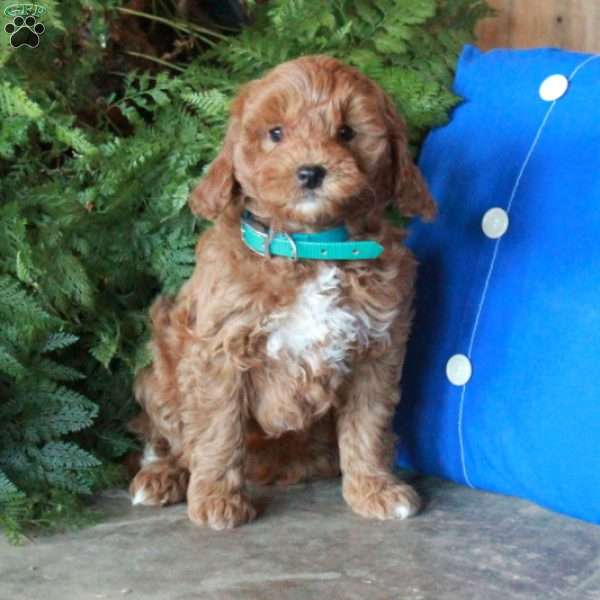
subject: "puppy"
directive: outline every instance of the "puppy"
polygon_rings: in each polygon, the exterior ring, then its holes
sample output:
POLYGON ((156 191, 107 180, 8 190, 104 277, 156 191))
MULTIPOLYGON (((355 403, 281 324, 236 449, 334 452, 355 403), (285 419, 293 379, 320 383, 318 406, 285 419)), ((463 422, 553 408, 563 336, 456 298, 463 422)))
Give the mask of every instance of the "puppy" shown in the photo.
POLYGON ((434 217, 435 205, 408 151, 405 125, 384 91, 357 70, 327 56, 311 56, 285 63, 242 88, 231 107, 230 124, 220 153, 190 197, 191 211, 215 222, 197 244, 197 269, 175 299, 160 297, 151 308, 153 364, 138 374, 134 393, 143 411, 132 426, 145 441, 144 458, 130 488, 134 504, 162 505, 187 499, 189 517, 195 523, 219 529, 235 527, 256 517, 245 483, 248 479, 264 483, 293 483, 310 478, 342 476, 343 498, 357 514, 378 519, 402 519, 417 512, 420 500, 412 487, 397 481, 391 473, 392 419, 399 396, 399 381, 411 324, 416 262, 403 243, 406 233, 383 218, 386 207, 392 201, 403 216, 434 217))

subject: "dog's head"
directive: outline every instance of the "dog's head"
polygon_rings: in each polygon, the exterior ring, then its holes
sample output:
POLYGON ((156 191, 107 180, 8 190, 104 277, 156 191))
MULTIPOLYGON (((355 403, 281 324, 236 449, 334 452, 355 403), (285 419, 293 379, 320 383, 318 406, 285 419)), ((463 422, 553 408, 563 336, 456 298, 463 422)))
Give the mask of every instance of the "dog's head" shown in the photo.
POLYGON ((232 104, 230 123, 221 151, 191 195, 190 206, 194 212, 213 220, 233 203, 241 211, 244 206, 259 216, 281 224, 291 223, 307 226, 328 226, 352 217, 371 214, 380 215, 388 201, 394 201, 402 215, 429 218, 435 215, 435 205, 408 151, 405 125, 392 103, 379 86, 356 70, 330 57, 305 57, 280 65, 258 80, 244 86, 232 104))

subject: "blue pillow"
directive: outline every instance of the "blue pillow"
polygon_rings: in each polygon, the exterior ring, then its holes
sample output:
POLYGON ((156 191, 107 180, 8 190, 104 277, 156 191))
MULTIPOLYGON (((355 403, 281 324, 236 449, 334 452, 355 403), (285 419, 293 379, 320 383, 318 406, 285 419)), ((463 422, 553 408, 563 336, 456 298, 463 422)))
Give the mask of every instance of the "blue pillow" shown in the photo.
POLYGON ((397 455, 399 466, 443 476, 470 486, 523 497, 564 513, 600 524, 600 57, 549 49, 520 51, 498 50, 485 53, 467 46, 460 59, 454 91, 464 99, 448 125, 430 133, 419 162, 441 211, 434 224, 415 224, 409 242, 421 265, 417 290, 417 313, 403 377, 403 397, 396 424, 400 439, 397 455))

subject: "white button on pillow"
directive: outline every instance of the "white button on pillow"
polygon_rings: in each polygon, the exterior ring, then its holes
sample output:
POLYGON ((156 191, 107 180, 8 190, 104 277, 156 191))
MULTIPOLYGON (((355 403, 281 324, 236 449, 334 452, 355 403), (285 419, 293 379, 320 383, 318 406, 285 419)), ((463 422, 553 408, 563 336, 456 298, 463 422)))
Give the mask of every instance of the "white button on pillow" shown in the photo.
POLYGON ((546 101, 551 102, 560 99, 567 92, 569 85, 569 81, 566 76, 560 74, 556 74, 550 76, 544 80, 540 87, 539 92, 541 98, 546 101))
POLYGON ((509 223, 509 218, 507 212, 501 208, 496 207, 488 210, 484 215, 482 221, 482 230, 487 237, 491 239, 497 239, 502 237, 508 229, 509 223))
POLYGON ((470 380, 472 373, 472 366, 468 357, 463 354, 456 354, 449 359, 446 366, 446 374, 449 381, 456 386, 463 386, 470 380))

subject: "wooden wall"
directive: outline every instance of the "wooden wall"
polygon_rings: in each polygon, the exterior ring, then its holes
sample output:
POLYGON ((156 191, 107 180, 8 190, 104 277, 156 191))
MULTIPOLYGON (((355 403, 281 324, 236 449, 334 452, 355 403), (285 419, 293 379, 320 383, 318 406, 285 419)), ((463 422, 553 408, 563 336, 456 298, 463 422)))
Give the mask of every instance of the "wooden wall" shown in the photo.
POLYGON ((488 0, 489 4, 498 10, 497 18, 483 20, 479 27, 479 45, 485 49, 496 47, 520 47, 551 46, 580 51, 600 53, 600 0, 488 0))

